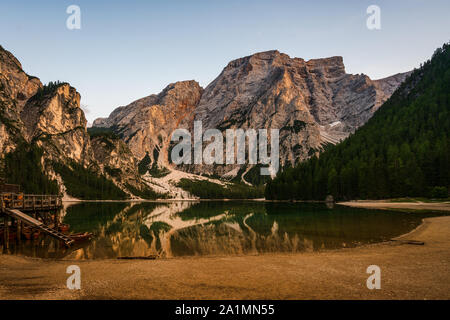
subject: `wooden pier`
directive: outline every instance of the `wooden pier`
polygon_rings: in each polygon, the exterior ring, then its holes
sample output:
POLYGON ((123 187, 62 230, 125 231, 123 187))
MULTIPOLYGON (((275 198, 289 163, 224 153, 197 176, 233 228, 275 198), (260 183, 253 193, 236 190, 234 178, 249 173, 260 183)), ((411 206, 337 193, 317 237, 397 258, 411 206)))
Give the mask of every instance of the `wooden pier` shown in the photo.
POLYGON ((28 195, 20 193, 0 193, 0 203, 2 208, 17 209, 25 212, 28 211, 44 211, 60 209, 62 206, 62 199, 60 196, 50 195, 28 195))
MULTIPOLYGON (((20 211, 16 209, 5 209, 5 213, 11 217, 32 227, 38 229, 43 232, 63 242, 68 246, 73 245, 74 240, 62 233, 56 230, 51 228, 38 220, 37 220, 32 217, 27 215, 20 211)), ((19 232, 17 236, 20 236, 19 232)))
POLYGON ((4 217, 3 234, 4 232, 4 244, 7 249, 10 237, 10 219, 11 221, 11 226, 15 228, 17 238, 19 242, 20 240, 24 224, 34 229, 39 230, 44 233, 63 242, 67 246, 71 246, 75 240, 58 231, 58 224, 57 211, 62 208, 62 200, 61 196, 51 195, 33 195, 17 192, 20 187, 12 185, 2 185, 0 196, 0 212, 4 217), (54 225, 54 228, 50 227, 50 223, 54 225))

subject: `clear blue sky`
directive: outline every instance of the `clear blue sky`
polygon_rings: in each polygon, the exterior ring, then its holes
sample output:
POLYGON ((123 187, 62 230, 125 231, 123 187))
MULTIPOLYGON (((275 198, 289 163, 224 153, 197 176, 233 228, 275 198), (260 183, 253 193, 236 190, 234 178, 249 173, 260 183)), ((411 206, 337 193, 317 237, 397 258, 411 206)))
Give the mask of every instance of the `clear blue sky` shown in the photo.
POLYGON ((107 116, 114 108, 150 94, 158 92, 171 82, 194 79, 204 87, 216 77, 230 60, 261 51, 276 49, 292 56, 306 59, 343 55, 347 73, 366 73, 374 79, 410 70, 429 58, 435 49, 450 40, 450 0, 398 0, 286 1, 246 0, 172 1, 142 1, 42 0, 38 1, 2 0, 0 4, 0 44, 15 55, 21 61, 26 72, 39 77, 45 83, 54 80, 69 81, 81 94, 87 117, 90 121, 100 116, 107 116), (82 30, 71 30, 66 29, 66 8, 72 4, 80 5, 82 30), (381 8, 381 30, 369 31, 366 26, 366 8, 374 3, 381 8))

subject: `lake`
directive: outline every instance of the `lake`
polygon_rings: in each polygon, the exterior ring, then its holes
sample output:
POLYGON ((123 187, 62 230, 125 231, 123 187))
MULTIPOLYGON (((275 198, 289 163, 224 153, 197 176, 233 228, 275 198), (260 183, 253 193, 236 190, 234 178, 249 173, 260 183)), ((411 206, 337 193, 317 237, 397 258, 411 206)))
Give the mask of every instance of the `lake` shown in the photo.
POLYGON ((395 212, 352 208, 340 206, 328 206, 324 204, 296 203, 281 203, 246 201, 212 201, 198 202, 180 201, 165 203, 141 202, 88 202, 75 204, 68 207, 61 212, 63 222, 69 224, 71 232, 91 232, 95 234, 95 238, 89 242, 80 244, 68 250, 64 249, 51 239, 47 239, 24 243, 20 247, 14 244, 11 249, 15 253, 47 258, 88 259, 101 259, 116 258, 120 256, 143 256, 156 255, 166 258, 190 256, 232 255, 308 252, 322 250, 353 247, 364 244, 385 241, 410 231, 419 225, 425 214, 395 212))

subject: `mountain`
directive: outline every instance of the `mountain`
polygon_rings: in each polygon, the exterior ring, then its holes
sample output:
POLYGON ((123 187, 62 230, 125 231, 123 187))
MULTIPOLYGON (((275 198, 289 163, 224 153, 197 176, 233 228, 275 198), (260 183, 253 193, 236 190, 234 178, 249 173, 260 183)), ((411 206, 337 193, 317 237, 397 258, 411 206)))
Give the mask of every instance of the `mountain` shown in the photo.
POLYGON ((321 154, 319 158, 315 157, 293 168, 287 169, 266 185, 266 199, 281 199, 324 200, 327 195, 331 195, 336 199, 350 199, 367 198, 371 199, 413 196, 438 197, 448 197, 450 182, 450 44, 446 44, 435 52, 432 58, 415 71, 379 109, 370 120, 353 135, 337 146, 331 147, 321 154))
POLYGON ((43 149, 48 159, 57 161, 63 159, 69 159, 87 166, 91 165, 94 159, 90 142, 89 136, 86 130, 86 126, 87 122, 83 112, 80 107, 80 102, 81 96, 75 89, 65 82, 61 84, 52 84, 41 89, 35 95, 28 99, 20 115, 23 125, 23 136, 26 141, 43 149))
MULTIPOLYGON (((93 127, 109 127, 123 138, 137 159, 141 160, 148 153, 152 162, 166 167, 170 145, 169 140, 173 130, 180 127, 192 129, 194 120, 203 121, 203 129, 216 128, 221 130, 237 128, 247 129, 280 128, 280 160, 282 165, 292 165, 318 153, 325 145, 339 142, 368 120, 379 107, 410 73, 405 73, 374 81, 365 75, 352 75, 346 73, 342 57, 335 57, 305 61, 299 58, 291 58, 287 55, 276 51, 268 51, 231 61, 217 78, 203 90, 195 81, 187 81, 171 84, 159 94, 150 96, 114 110, 109 117, 95 120, 93 127)), ((182 166, 183 170, 204 174, 232 177, 245 170, 236 170, 236 166, 190 166, 182 166)))
POLYGON ((100 197, 124 198, 134 195, 127 186, 140 191, 148 189, 138 174, 137 169, 133 162, 134 158, 126 145, 115 142, 112 149, 126 150, 120 153, 121 160, 114 159, 110 146, 99 141, 99 137, 92 140, 86 128, 87 121, 80 107, 80 94, 67 83, 52 82, 44 86, 39 79, 25 73, 19 61, 9 52, 0 46, 0 158, 5 176, 7 182, 21 184, 28 193, 64 192, 72 196, 85 196, 89 192, 100 197), (70 179, 76 174, 86 180, 70 179), (99 188, 103 189, 103 194, 94 191, 99 188), (103 153, 109 153, 109 157, 104 157, 103 153), (112 176, 110 168, 115 169, 112 176), (125 161, 130 165, 124 165, 125 161))
POLYGON ((184 194, 180 187, 198 195, 202 195, 206 185, 216 184, 215 196, 237 196, 240 191, 260 197, 261 190, 252 190, 251 185, 266 182, 259 174, 259 166, 237 165, 183 165, 176 168, 169 160, 169 153, 175 142, 170 141, 174 129, 183 128, 192 131, 194 120, 202 121, 204 130, 211 128, 225 129, 280 128, 280 153, 282 166, 289 166, 316 155, 330 144, 337 143, 365 123, 406 77, 409 73, 395 75, 381 80, 371 80, 368 76, 346 74, 342 57, 308 60, 293 58, 277 51, 262 52, 230 62, 216 79, 204 89, 195 81, 183 81, 170 84, 159 94, 146 97, 114 110, 108 118, 97 119, 88 131, 84 113, 80 107, 80 94, 68 83, 52 82, 44 86, 38 78, 26 74, 18 60, 0 46, 0 171, 5 172, 6 182, 23 184, 26 192, 41 193, 60 192, 76 198, 97 199, 153 198, 184 194), (223 178, 241 183, 235 187, 212 178, 223 178), (209 175, 213 177, 200 177, 194 174, 209 175))
POLYGON ((0 45, 0 155, 13 150, 20 139, 24 134, 24 127, 20 115, 26 102, 31 96, 35 95, 38 90, 42 88, 42 84, 38 78, 27 75, 22 69, 20 62, 9 52, 5 50, 0 45))
POLYGON ((80 108, 80 94, 67 83, 51 83, 47 86, 43 85, 38 78, 27 75, 23 70, 19 61, 9 52, 0 47, 0 120, 0 130, 2 134, 0 140, 0 153, 4 154, 14 150, 18 144, 22 142, 35 145, 42 148, 49 159, 54 160, 65 158, 85 164, 92 162, 93 158, 89 143, 89 137, 86 130, 86 120, 83 112, 80 108))
POLYGON ((168 165, 167 150, 170 144, 171 133, 178 128, 188 128, 193 119, 193 111, 198 104, 202 95, 203 90, 196 81, 183 81, 168 85, 162 92, 157 95, 152 95, 138 100, 124 107, 120 107, 114 110, 108 118, 102 118, 94 120, 93 127, 110 128, 125 141, 136 158, 141 160, 148 154, 152 163, 158 163, 161 165, 168 165), (159 157, 159 153, 164 153, 165 157, 159 157))

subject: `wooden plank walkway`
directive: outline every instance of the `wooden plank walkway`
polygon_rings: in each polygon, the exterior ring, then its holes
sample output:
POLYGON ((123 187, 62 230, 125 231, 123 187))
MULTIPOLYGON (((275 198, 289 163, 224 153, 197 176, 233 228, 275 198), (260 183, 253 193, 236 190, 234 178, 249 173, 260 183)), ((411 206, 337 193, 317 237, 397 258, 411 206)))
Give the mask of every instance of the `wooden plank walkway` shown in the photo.
POLYGON ((16 219, 20 220, 29 225, 40 230, 49 235, 55 238, 64 242, 67 247, 73 244, 74 240, 62 233, 54 229, 53 229, 39 221, 28 215, 16 209, 5 208, 4 211, 6 214, 16 219))
POLYGON ((8 215, 12 216, 17 219, 19 219, 30 225, 34 227, 38 227, 42 225, 43 223, 36 219, 35 219, 32 217, 23 213, 16 209, 5 209, 5 211, 8 215))
POLYGON ((33 195, 11 192, 2 192, 0 195, 0 208, 1 212, 17 220, 19 220, 32 227, 38 229, 47 234, 63 242, 67 246, 74 244, 74 240, 62 233, 46 225, 40 221, 23 212, 32 212, 56 210, 62 207, 62 200, 61 196, 51 195, 33 195))

